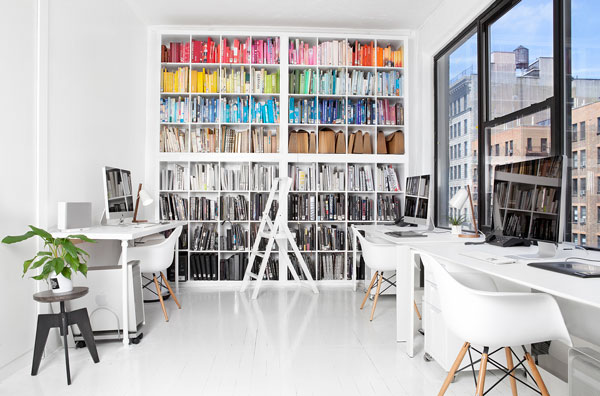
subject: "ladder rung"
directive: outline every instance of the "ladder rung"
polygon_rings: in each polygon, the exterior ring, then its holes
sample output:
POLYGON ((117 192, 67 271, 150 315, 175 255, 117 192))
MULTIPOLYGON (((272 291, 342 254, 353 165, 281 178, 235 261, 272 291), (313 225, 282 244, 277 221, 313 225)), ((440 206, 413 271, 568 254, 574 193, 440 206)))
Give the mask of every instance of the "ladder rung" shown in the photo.
POLYGON ((257 278, 258 280, 258 275, 257 275, 253 273, 249 273, 249 277, 256 280, 257 278))
POLYGON ((269 239, 271 236, 271 232, 269 231, 264 231, 260 233, 257 235, 263 238, 269 239))
POLYGON ((256 252, 255 254, 260 257, 264 257, 264 253, 262 252, 256 252))
POLYGON ((279 240, 286 240, 288 238, 286 234, 282 233, 279 233, 274 236, 274 239, 279 240))

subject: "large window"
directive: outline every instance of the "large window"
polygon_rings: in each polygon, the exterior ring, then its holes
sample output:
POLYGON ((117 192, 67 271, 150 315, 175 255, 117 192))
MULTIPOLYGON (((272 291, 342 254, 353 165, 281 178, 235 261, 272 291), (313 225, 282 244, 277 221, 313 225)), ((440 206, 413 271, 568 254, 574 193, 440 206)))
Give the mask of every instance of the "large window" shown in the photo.
MULTIPOLYGON (((437 134, 436 157, 437 162, 436 195, 441 198, 436 200, 437 223, 446 227, 449 223, 448 216, 458 212, 449 207, 448 202, 460 189, 470 187, 475 203, 477 198, 476 174, 477 130, 478 121, 477 68, 477 43, 475 31, 471 31, 460 40, 443 56, 436 61, 437 119, 437 134), (446 111, 452 108, 452 103, 460 103, 459 112, 446 111)), ((466 227, 470 227, 471 211, 469 206, 461 209, 460 213, 465 214, 468 220, 466 227)))

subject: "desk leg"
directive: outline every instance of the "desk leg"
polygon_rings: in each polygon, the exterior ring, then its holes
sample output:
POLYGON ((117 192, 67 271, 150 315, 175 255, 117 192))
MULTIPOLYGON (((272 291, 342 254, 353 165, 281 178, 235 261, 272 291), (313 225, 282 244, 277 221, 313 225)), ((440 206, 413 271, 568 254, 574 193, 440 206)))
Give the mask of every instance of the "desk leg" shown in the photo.
POLYGON ((353 271, 352 275, 353 285, 353 290, 356 291, 357 287, 357 245, 358 239, 356 235, 357 231, 359 230, 354 230, 353 235, 353 271))
POLYGON ((129 347, 129 328, 128 305, 128 260, 127 256, 128 240, 122 240, 121 242, 122 254, 121 252, 122 263, 121 261, 122 269, 122 305, 123 339, 123 345, 129 347))
POLYGON ((175 289, 177 294, 179 294, 179 249, 178 244, 179 246, 179 240, 177 240, 175 244, 175 289))
POLYGON ((396 290, 397 338, 397 342, 406 342, 406 352, 409 357, 414 357, 414 258, 411 249, 406 246, 397 246, 398 257, 398 262, 396 274, 397 285, 396 290))

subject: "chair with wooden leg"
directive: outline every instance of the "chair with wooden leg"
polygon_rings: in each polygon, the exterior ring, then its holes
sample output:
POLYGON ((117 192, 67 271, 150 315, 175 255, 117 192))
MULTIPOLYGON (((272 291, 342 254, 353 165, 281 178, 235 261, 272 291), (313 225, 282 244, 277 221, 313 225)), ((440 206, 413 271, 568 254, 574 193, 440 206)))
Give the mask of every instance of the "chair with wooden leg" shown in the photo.
POLYGON ((433 274, 438 290, 443 317, 449 330, 465 341, 440 390, 438 396, 444 395, 459 368, 466 353, 473 351, 481 354, 480 366, 475 395, 482 396, 485 392, 486 371, 488 364, 505 373, 492 387, 505 378, 510 377, 513 396, 517 396, 517 382, 536 391, 533 386, 515 375, 516 368, 522 368, 533 381, 543 396, 549 396, 548 391, 534 361, 525 346, 533 343, 549 341, 559 341, 571 346, 571 340, 557 303, 552 296, 541 293, 522 293, 482 291, 469 287, 448 272, 440 262, 431 256, 421 253, 423 263, 433 274), (507 361, 506 368, 493 358, 493 354, 504 350, 507 361), (511 347, 513 345, 522 345, 523 356, 522 360, 511 347), (490 346, 501 346, 490 353, 490 346), (517 364, 513 364, 513 357, 517 358, 517 364), (482 345, 482 350, 473 345, 482 345))
POLYGON ((145 246, 133 247, 128 249, 128 260, 139 260, 140 264, 140 271, 144 274, 151 274, 150 281, 142 285, 149 290, 153 285, 156 290, 156 294, 161 304, 163 313, 166 321, 169 321, 163 297, 162 289, 163 283, 166 288, 180 310, 181 306, 174 293, 164 273, 165 270, 172 264, 174 256, 174 249, 182 230, 181 226, 175 229, 168 238, 161 242, 145 246))
MULTIPOLYGON (((362 310, 367 300, 376 281, 377 285, 370 320, 373 320, 374 314, 379 296, 381 292, 381 286, 384 281, 390 285, 387 287, 395 286, 395 283, 389 278, 384 277, 384 272, 392 272, 396 270, 397 262, 392 258, 397 257, 397 245, 379 238, 366 237, 360 234, 359 230, 353 229, 357 236, 361 247, 365 264, 374 272, 372 279, 366 292, 360 308, 362 310)), ((414 307, 420 320, 421 316, 415 302, 414 307)))

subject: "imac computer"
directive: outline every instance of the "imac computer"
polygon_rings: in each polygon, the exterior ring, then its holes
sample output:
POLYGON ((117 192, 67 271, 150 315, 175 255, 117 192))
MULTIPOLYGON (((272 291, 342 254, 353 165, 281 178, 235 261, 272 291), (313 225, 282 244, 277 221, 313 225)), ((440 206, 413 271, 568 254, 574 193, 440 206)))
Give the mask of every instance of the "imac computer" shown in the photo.
POLYGON ((134 203, 131 178, 131 172, 123 169, 111 167, 103 167, 105 210, 103 217, 103 222, 105 224, 104 217, 108 220, 118 220, 122 223, 125 218, 132 218, 134 213, 134 203))
POLYGON ((422 225, 427 225, 428 223, 429 203, 430 175, 423 175, 417 176, 407 177, 406 183, 404 213, 404 222, 411 224, 422 225))
POLYGON ((561 205, 564 201, 565 189, 563 185, 564 163, 562 156, 552 156, 496 166, 493 174, 492 215, 492 223, 493 233, 487 237, 488 242, 501 246, 507 246, 528 245, 532 242, 537 243, 542 254, 542 248, 549 248, 555 252, 554 245, 562 240, 562 227, 561 220, 564 209, 561 205))

